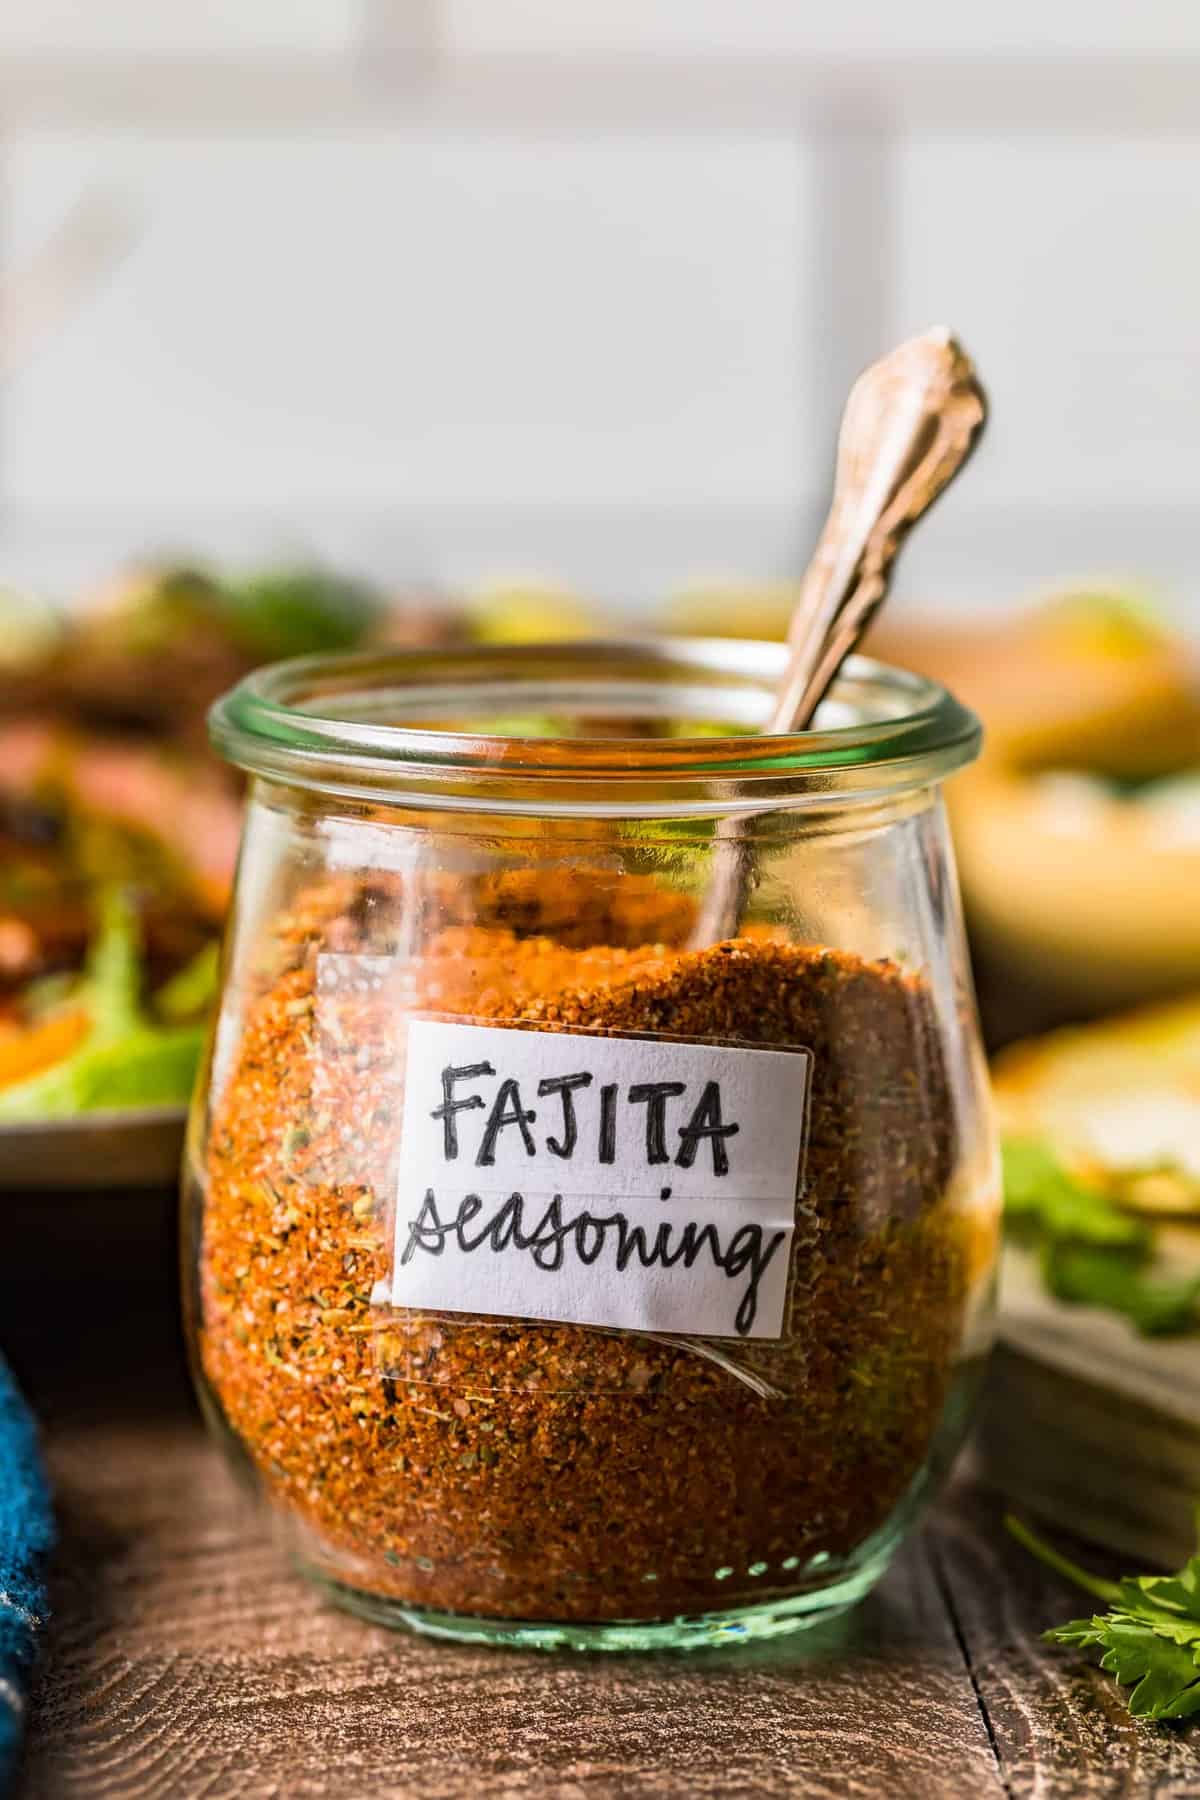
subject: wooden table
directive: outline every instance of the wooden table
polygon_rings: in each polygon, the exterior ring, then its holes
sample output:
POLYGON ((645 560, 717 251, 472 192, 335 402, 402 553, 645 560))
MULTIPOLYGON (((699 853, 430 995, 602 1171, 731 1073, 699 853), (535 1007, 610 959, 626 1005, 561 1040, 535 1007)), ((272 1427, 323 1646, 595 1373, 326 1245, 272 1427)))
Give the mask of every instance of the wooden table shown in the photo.
POLYGON ((390 1796, 445 1800, 480 1796, 848 1796, 887 1799, 1200 1795, 1200 1733, 1132 1724, 1106 1678, 1069 1653, 1044 1649, 1040 1628, 1087 1609, 1085 1600, 1033 1563, 998 1530, 997 1507, 962 1476, 875 1594, 850 1618, 788 1643, 677 1658, 595 1659, 476 1650, 392 1635, 334 1611, 289 1571, 206 1439, 190 1398, 178 1337, 167 1231, 170 1203, 141 1196, 124 1214, 103 1202, 0 1204, 0 1335, 43 1419, 63 1537, 19 1800, 111 1800, 117 1796, 194 1800, 390 1796))

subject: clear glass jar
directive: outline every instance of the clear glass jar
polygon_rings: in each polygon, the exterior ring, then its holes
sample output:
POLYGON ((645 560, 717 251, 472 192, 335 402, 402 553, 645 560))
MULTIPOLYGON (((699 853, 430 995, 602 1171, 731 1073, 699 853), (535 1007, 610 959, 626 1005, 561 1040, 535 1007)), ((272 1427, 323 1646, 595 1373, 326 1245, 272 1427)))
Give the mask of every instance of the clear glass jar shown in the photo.
POLYGON ((254 674, 213 710, 215 743, 252 777, 218 1024, 189 1134, 184 1235, 190 1342, 207 1417, 265 1500, 302 1569, 370 1618, 464 1638, 546 1646, 639 1648, 749 1639, 790 1631, 854 1601, 872 1585, 960 1442, 989 1331, 1000 1193, 940 781, 977 751, 977 722, 939 687, 862 659, 851 663, 810 733, 756 737, 785 653, 767 643, 654 641, 310 659, 254 674), (697 921, 732 852, 746 856, 750 877, 737 936, 712 944, 697 921))

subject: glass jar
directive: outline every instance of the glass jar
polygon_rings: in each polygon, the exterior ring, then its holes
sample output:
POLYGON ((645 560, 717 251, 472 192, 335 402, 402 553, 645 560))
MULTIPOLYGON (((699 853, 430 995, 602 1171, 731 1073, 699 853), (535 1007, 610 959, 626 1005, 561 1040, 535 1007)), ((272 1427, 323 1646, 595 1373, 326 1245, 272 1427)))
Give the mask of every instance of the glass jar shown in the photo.
POLYGON ((937 686, 860 658, 849 665, 811 732, 758 737, 785 654, 779 645, 651 641, 305 659, 251 675, 213 710, 214 742, 252 777, 218 1020, 188 1139, 184 1240, 190 1341, 206 1416, 266 1502, 301 1568, 371 1619, 467 1639, 594 1648, 674 1647, 783 1634, 850 1604, 871 1587, 960 1442, 989 1332, 1000 1193, 940 781, 977 751, 977 722, 937 686), (743 857, 739 915, 704 924, 733 856, 743 857))

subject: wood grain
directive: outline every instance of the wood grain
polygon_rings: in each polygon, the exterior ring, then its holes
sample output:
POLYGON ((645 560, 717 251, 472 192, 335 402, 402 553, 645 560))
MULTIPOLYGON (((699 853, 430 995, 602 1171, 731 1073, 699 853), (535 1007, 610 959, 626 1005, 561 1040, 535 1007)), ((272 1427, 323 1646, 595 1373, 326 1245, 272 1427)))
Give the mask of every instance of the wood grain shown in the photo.
POLYGON ((815 1800, 998 1800, 1007 1796, 1200 1795, 1200 1763, 1187 1736, 1129 1723, 1106 1680, 1069 1653, 1044 1650, 1036 1632, 1077 1610, 1079 1601, 998 1534, 994 1508, 961 1483, 873 1596, 850 1619, 788 1644, 675 1659, 593 1659, 484 1651, 395 1636, 336 1612, 291 1572, 199 1425, 187 1387, 167 1266, 169 1202, 145 1218, 145 1258, 139 1266, 124 1232, 106 1264, 102 1230, 85 1232, 87 1282, 72 1278, 60 1234, 57 1286, 20 1280, 21 1259, 0 1218, 0 1335, 43 1418, 63 1529, 52 1625, 34 1696, 21 1800, 201 1800, 381 1796, 460 1800, 479 1795, 601 1797, 813 1796, 815 1800))
POLYGON ((878 1793, 896 1797, 1003 1793, 972 1687, 922 1545, 906 1556, 880 1592, 846 1625, 822 1629, 817 1642, 666 1661, 532 1656, 463 1648, 397 1637, 334 1612, 291 1574, 194 1421, 184 1418, 156 1423, 84 1424, 58 1435, 51 1452, 67 1536, 56 1597, 57 1618, 38 1688, 25 1799, 128 1796, 415 1795, 451 1800, 480 1793, 673 1796, 878 1793))
MULTIPOLYGON (((966 1654, 1007 1791, 1014 1796, 1048 1796, 1055 1800, 1176 1800, 1200 1794, 1200 1734, 1174 1725, 1152 1725, 1131 1720, 1115 1684, 1085 1657, 1041 1642, 1043 1628, 1092 1611, 1092 1602, 1072 1586, 1045 1571, 1004 1533, 998 1504, 961 1482, 939 1509, 930 1550, 966 1654)), ((1077 1549, 1080 1559, 1108 1574, 1120 1572, 1095 1551, 1077 1549)))

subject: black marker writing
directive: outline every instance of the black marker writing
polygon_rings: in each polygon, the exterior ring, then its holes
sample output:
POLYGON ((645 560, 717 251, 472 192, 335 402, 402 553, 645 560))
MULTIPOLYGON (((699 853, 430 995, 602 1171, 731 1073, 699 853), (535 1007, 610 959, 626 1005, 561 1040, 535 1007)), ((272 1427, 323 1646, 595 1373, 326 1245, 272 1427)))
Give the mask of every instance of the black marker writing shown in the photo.
POLYGON ((481 1112, 473 1160, 478 1167, 495 1167, 505 1130, 514 1127, 526 1158, 536 1157, 541 1151, 562 1161, 592 1161, 608 1167, 640 1153, 647 1167, 670 1164, 692 1170, 706 1140, 711 1147, 713 1174, 724 1178, 730 1171, 729 1143, 742 1129, 735 1120, 726 1120, 721 1085, 715 1078, 702 1083, 697 1101, 684 1080, 636 1081, 626 1088, 616 1080, 598 1085, 595 1099, 581 1097, 596 1084, 595 1072, 584 1070, 538 1078, 537 1097, 559 1101, 536 1136, 530 1129, 540 1115, 523 1101, 520 1081, 533 1082, 533 1073, 501 1078, 492 1062, 482 1061, 462 1065, 449 1064, 440 1070, 442 1100, 428 1115, 442 1123, 443 1157, 448 1163, 471 1153, 471 1138, 460 1115, 481 1112), (643 1108, 642 1127, 629 1135, 621 1130, 622 1107, 643 1108), (489 1091, 463 1091, 466 1083, 488 1078, 497 1084, 489 1091), (680 1101, 686 1122, 676 1126, 680 1101))
POLYGON ((646 1103, 646 1157, 649 1164, 661 1164, 670 1160, 666 1145, 665 1128, 666 1100, 670 1097, 677 1097, 686 1091, 686 1084, 678 1081, 664 1081, 632 1085, 628 1091, 628 1101, 633 1104, 646 1103))
POLYGON ((478 1094, 462 1099, 454 1098, 454 1086, 457 1081, 495 1075, 494 1066, 486 1061, 457 1067, 448 1065, 440 1072, 444 1103, 432 1111, 431 1117, 443 1119, 444 1139, 444 1155, 447 1160, 457 1159, 459 1147, 456 1119, 457 1113, 484 1107, 486 1101, 478 1094))
POLYGON ((514 1124, 518 1126, 528 1155, 536 1156, 536 1146, 527 1126, 536 1119, 536 1111, 524 1109, 517 1080, 510 1078, 504 1081, 498 1091, 487 1122, 476 1161, 478 1166, 493 1166, 495 1161, 495 1148, 497 1137, 504 1126, 514 1124))
POLYGON ((737 1123, 724 1124, 722 1117, 720 1085, 711 1079, 706 1084, 699 1102, 688 1124, 680 1129, 681 1147, 675 1160, 678 1167, 692 1168, 700 1142, 706 1138, 711 1142, 715 1176, 725 1176, 729 1170, 729 1160, 725 1145, 725 1139, 737 1134, 740 1128, 737 1123))
POLYGON ((611 1242, 615 1268, 624 1274, 635 1260, 644 1268, 683 1266, 690 1269, 706 1252, 715 1267, 733 1281, 749 1275, 733 1319, 736 1335, 747 1336, 756 1320, 760 1283, 788 1233, 782 1228, 769 1233, 759 1224, 741 1225, 726 1242, 715 1224, 662 1222, 651 1234, 620 1211, 601 1216, 586 1210, 564 1219, 562 1194, 555 1193, 530 1231, 524 1230, 525 1196, 511 1192, 477 1234, 467 1231, 485 1209, 479 1194, 465 1194, 452 1218, 441 1218, 434 1191, 428 1188, 416 1218, 409 1221, 409 1235, 399 1262, 403 1268, 420 1252, 441 1257, 450 1238, 466 1256, 488 1249, 497 1254, 510 1250, 529 1254, 535 1265, 548 1274, 562 1270, 571 1245, 578 1262, 594 1264, 611 1242))
POLYGON ((565 1076, 546 1078, 539 1081, 537 1092, 539 1097, 547 1097, 557 1092, 561 1097, 563 1110, 563 1136, 561 1141, 552 1136, 547 1137, 546 1144, 551 1153, 563 1159, 570 1159, 578 1141, 578 1127, 573 1097, 573 1091, 592 1085, 593 1077, 588 1071, 565 1076))
POLYGON ((616 1102, 619 1089, 616 1084, 606 1084, 600 1089, 601 1103, 601 1118, 598 1153, 598 1161, 602 1164, 613 1164, 616 1160, 616 1102))

